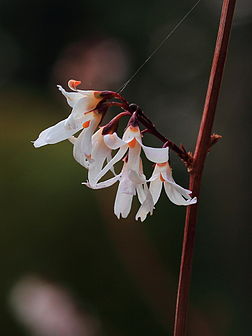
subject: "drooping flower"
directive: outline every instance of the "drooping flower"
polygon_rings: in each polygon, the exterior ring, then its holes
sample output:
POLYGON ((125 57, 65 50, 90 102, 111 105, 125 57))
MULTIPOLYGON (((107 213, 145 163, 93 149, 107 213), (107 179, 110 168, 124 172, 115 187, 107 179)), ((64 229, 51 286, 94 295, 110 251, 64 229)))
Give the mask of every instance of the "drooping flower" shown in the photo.
POLYGON ((140 169, 137 171, 130 168, 129 161, 129 156, 124 161, 123 167, 121 173, 105 181, 97 183, 92 185, 88 182, 84 184, 93 189, 100 189, 108 187, 119 181, 119 185, 117 191, 115 199, 114 208, 114 212, 116 216, 120 219, 120 217, 125 218, 129 215, 132 205, 133 197, 137 195, 141 205, 135 217, 137 221, 140 218, 143 222, 148 214, 148 213, 152 214, 154 207, 154 205, 151 194, 147 186, 146 178, 141 169, 142 163, 140 158, 140 169))
POLYGON ((163 148, 154 148, 143 145, 142 136, 146 131, 158 136, 163 142, 166 138, 156 132, 154 126, 137 105, 128 103, 120 94, 110 91, 78 90, 77 86, 82 82, 71 80, 67 84, 73 92, 68 92, 58 85, 59 89, 65 97, 72 110, 69 116, 55 125, 41 132, 38 138, 34 143, 35 148, 49 144, 53 144, 68 139, 73 145, 73 155, 76 161, 88 170, 88 180, 84 184, 93 189, 99 189, 108 187, 119 181, 114 207, 115 216, 126 218, 131 210, 133 197, 137 195, 140 205, 135 218, 144 221, 148 214, 152 214, 161 192, 163 184, 166 194, 173 203, 179 205, 188 205, 196 203, 198 199, 190 197, 191 191, 183 188, 175 183, 168 161, 168 140, 163 148), (96 131, 105 113, 110 106, 119 106, 123 111, 115 117, 106 125, 96 131), (141 154, 142 150, 145 154, 146 158, 155 164, 155 168, 151 177, 148 181, 143 173, 141 154), (123 116, 131 116, 122 138, 118 136, 116 132, 119 121, 123 116), (121 172, 116 176, 114 166, 122 159, 123 165, 121 172), (100 182, 109 169, 115 175, 108 180, 100 182), (146 127, 142 132, 139 127, 140 122, 146 127), (119 100, 119 102, 107 101, 112 98, 119 100), (81 130, 78 136, 73 135, 81 130), (113 151, 117 152, 112 156, 113 151))
POLYGON ((140 154, 142 149, 149 160, 155 163, 159 163, 168 160, 168 148, 155 148, 142 145, 142 138, 140 130, 138 126, 133 126, 129 125, 124 133, 123 138, 118 137, 117 133, 109 134, 104 135, 104 142, 110 149, 114 150, 118 149, 118 151, 106 166, 102 170, 97 176, 96 181, 97 182, 118 162, 124 157, 128 151, 128 162, 129 168, 139 173, 140 161, 140 154))
POLYGON ((73 90, 73 92, 66 92, 59 84, 58 87, 59 89, 66 98, 68 103, 72 109, 71 113, 67 118, 48 128, 40 133, 38 139, 34 143, 35 148, 50 144, 54 144, 69 138, 73 135, 79 131, 84 127, 85 123, 90 122, 96 117, 93 112, 100 101, 105 98, 102 95, 102 91, 86 90, 78 90, 77 87, 81 82, 80 81, 70 80, 68 83, 69 88, 73 90))
MULTIPOLYGON (((91 161, 89 165, 88 178, 90 184, 93 185, 95 182, 97 176, 101 171, 105 162, 107 161, 108 162, 112 159, 111 150, 105 143, 104 141, 104 137, 102 133, 103 131, 103 127, 101 127, 92 137, 92 146, 91 157, 91 161)), ((111 171, 115 176, 115 173, 113 167, 111 167, 111 171)))
POLYGON ((90 165, 93 160, 91 153, 92 151, 92 137, 101 120, 102 116, 102 115, 99 111, 95 110, 89 113, 92 113, 92 119, 85 122, 82 126, 83 126, 83 130, 81 132, 78 136, 78 137, 73 136, 69 138, 69 141, 74 144, 73 145, 73 155, 76 161, 86 168, 89 169, 90 165))
POLYGON ((166 193, 171 202, 177 205, 181 205, 186 206, 194 204, 198 201, 196 197, 192 198, 190 197, 191 191, 186 189, 176 184, 172 176, 172 170, 167 160, 166 162, 156 164, 152 175, 150 179, 149 178, 150 184, 150 192, 153 198, 154 204, 156 204, 160 196, 163 184, 166 193))
POLYGON ((140 177, 135 171, 130 168, 129 167, 128 162, 124 162, 123 168, 121 173, 121 177, 119 183, 118 189, 116 195, 114 206, 114 213, 118 218, 119 220, 122 215, 122 218, 126 218, 128 215, 131 209, 133 197, 134 196, 136 195, 136 189, 138 185, 144 182, 143 178, 140 177))
POLYGON ((142 138, 140 130, 138 126, 129 125, 124 134, 121 140, 116 133, 116 132, 104 135, 104 145, 111 150, 115 150, 118 149, 118 151, 102 170, 101 168, 105 160, 105 150, 104 148, 101 156, 102 161, 95 173, 92 173, 91 165, 96 166, 95 159, 89 167, 89 178, 92 174, 92 178, 86 183, 90 188, 97 189, 108 187, 119 180, 119 184, 115 200, 114 211, 115 215, 119 218, 121 217, 126 218, 130 212, 133 196, 137 195, 141 205, 136 215, 136 219, 140 218, 142 222, 146 217, 148 213, 152 214, 154 207, 152 196, 148 188, 146 178, 143 172, 142 165, 142 161, 140 157, 141 149, 144 151, 147 158, 154 163, 161 162, 168 159, 168 148, 155 148, 144 146, 141 139, 142 138), (106 181, 98 182, 115 164, 123 158, 124 164, 120 174, 106 181))

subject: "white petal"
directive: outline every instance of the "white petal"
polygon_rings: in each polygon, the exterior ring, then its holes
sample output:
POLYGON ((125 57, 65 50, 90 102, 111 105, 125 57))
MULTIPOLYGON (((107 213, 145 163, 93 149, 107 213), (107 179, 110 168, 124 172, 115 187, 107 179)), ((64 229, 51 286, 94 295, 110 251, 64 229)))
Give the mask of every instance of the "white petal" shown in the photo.
POLYGON ((92 136, 94 131, 97 127, 99 123, 99 118, 98 118, 91 120, 89 127, 85 128, 80 134, 74 144, 73 151, 73 155, 76 161, 86 168, 88 168, 90 163, 91 162, 92 162, 91 154, 92 148, 92 136))
POLYGON ((87 96, 91 97, 89 96, 94 96, 94 93, 97 91, 93 90, 86 90, 76 89, 76 93, 77 92, 81 94, 83 95, 81 96, 87 96))
MULTIPOLYGON (((108 164, 112 159, 112 157, 111 150, 110 150, 107 155, 106 160, 108 164)), ((112 166, 110 170, 114 175, 116 175, 115 172, 114 166, 112 166)))
POLYGON ((113 166, 115 164, 122 159, 126 152, 127 152, 128 147, 129 146, 125 145, 121 147, 111 160, 102 170, 98 175, 96 179, 96 182, 98 182, 113 166))
POLYGON ((140 144, 141 142, 141 135, 139 127, 135 127, 129 126, 124 133, 123 138, 122 140, 128 143, 132 141, 135 137, 140 144))
POLYGON ((122 193, 134 195, 136 194, 135 184, 133 182, 130 178, 129 175, 129 171, 127 168, 127 164, 124 164, 123 170, 122 171, 122 175, 120 183, 120 192, 122 193))
POLYGON ((152 215, 154 207, 154 204, 151 193, 150 192, 148 189, 147 184, 146 183, 144 186, 145 197, 146 196, 144 201, 140 207, 136 215, 135 219, 137 220, 140 218, 141 221, 143 222, 146 218, 149 212, 152 215))
POLYGON ((96 179, 96 178, 101 171, 104 163, 106 159, 109 155, 111 151, 108 147, 104 144, 103 137, 96 141, 94 141, 92 137, 92 149, 91 156, 93 160, 89 167, 88 178, 89 182, 91 183, 95 183, 96 179))
POLYGON ((88 169, 89 167, 89 162, 87 157, 83 151, 84 150, 86 149, 86 137, 87 129, 83 129, 82 131, 76 140, 73 147, 73 155, 75 160, 84 167, 88 169))
POLYGON ((82 184, 86 185, 87 186, 92 189, 101 189, 106 188, 111 186, 116 182, 119 180, 121 175, 116 175, 118 176, 114 176, 114 177, 102 182, 95 184, 91 184, 88 182, 83 182, 82 184))
POLYGON ((140 168, 140 159, 141 147, 137 141, 135 145, 133 148, 129 148, 128 157, 128 167, 133 170, 139 172, 140 168))
POLYGON ((122 146, 126 144, 126 142, 122 140, 118 136, 116 132, 112 133, 114 134, 108 134, 104 135, 104 141, 107 146, 112 149, 117 149, 122 146))
POLYGON ((148 159, 153 162, 156 163, 163 163, 168 161, 169 157, 169 148, 156 148, 145 146, 142 143, 142 147, 147 158, 148 159))
POLYGON ((165 191, 168 197, 171 201, 172 202, 177 205, 181 205, 185 206, 189 205, 194 204, 197 202, 197 198, 196 197, 192 199, 191 198, 191 197, 187 195, 187 200, 184 199, 184 198, 172 183, 164 182, 164 185, 165 191))
POLYGON ((159 198, 161 193, 162 187, 163 182, 161 181, 159 177, 158 176, 155 180, 151 181, 150 185, 150 189, 149 189, 153 199, 154 204, 156 204, 159 198))
POLYGON ((96 113, 92 111, 85 114, 78 115, 71 113, 65 121, 65 127, 69 129, 70 130, 79 127, 83 128, 83 123, 87 121, 90 121, 100 116, 96 114, 96 113))
POLYGON ((143 185, 137 185, 136 188, 138 199, 141 204, 143 203, 146 197, 144 190, 143 185))
POLYGON ((75 144, 76 140, 77 142, 77 137, 73 136, 71 136, 71 137, 67 139, 73 144, 75 144))
POLYGON ((184 188, 177 184, 176 183, 173 178, 171 174, 170 175, 165 172, 161 172, 161 174, 164 180, 168 183, 174 186, 175 189, 182 195, 187 199, 191 199, 190 194, 193 193, 189 190, 184 188))
POLYGON ((122 193, 121 190, 121 180, 120 182, 116 196, 115 201, 114 208, 114 212, 116 216, 117 216, 119 220, 121 215, 123 217, 121 218, 126 218, 130 212, 132 203, 133 195, 129 194, 122 193))
POLYGON ((159 178, 160 174, 160 169, 158 165, 156 164, 153 171, 152 176, 145 182, 150 182, 155 180, 155 179, 159 178))
POLYGON ((130 180, 131 180, 134 185, 141 184, 145 183, 146 181, 145 177, 142 173, 141 175, 135 171, 129 168, 128 169, 128 175, 130 180))
POLYGON ((99 101, 98 102, 90 100, 90 98, 84 96, 76 102, 76 103, 73 107, 72 113, 74 116, 75 117, 82 117, 84 113, 90 112, 90 111, 94 110, 97 105, 99 101))
POLYGON ((66 122, 69 118, 66 119, 61 121, 55 125, 48 128, 40 133, 38 138, 34 143, 34 147, 40 147, 49 144, 54 144, 69 138, 74 134, 78 132, 82 127, 82 125, 80 124, 75 126, 77 127, 69 129, 71 128, 66 127, 66 122))
POLYGON ((57 85, 58 88, 61 93, 66 97, 67 101, 68 105, 72 107, 84 96, 80 93, 76 92, 68 92, 63 89, 65 88, 63 88, 59 85, 57 85))

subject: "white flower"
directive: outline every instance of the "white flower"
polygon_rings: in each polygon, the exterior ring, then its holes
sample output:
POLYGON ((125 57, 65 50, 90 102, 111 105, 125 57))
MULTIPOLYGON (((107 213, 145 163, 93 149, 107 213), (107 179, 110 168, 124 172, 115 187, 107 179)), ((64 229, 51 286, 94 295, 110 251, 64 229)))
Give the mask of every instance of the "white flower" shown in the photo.
POLYGON ((76 87, 82 82, 71 80, 68 83, 69 87, 75 92, 66 92, 62 87, 58 85, 59 89, 66 98, 68 103, 72 107, 72 111, 67 119, 61 121, 55 125, 46 129, 40 133, 38 139, 34 143, 35 148, 50 144, 54 144, 69 138, 76 133, 82 129, 86 122, 91 121, 95 117, 92 112, 96 107, 99 102, 104 98, 100 96, 101 91, 87 90, 77 90, 76 87))
POLYGON ((171 202, 177 205, 182 205, 186 206, 194 204, 197 202, 197 197, 191 198, 191 191, 183 188, 177 184, 175 182, 172 176, 172 171, 170 166, 168 162, 162 162, 164 163, 159 163, 155 165, 154 171, 150 179, 150 192, 153 198, 154 204, 156 204, 160 196, 163 184, 166 193, 171 202))
MULTIPOLYGON (((137 193, 141 205, 136 215, 136 219, 140 218, 142 222, 144 221, 148 213, 152 214, 154 207, 154 203, 150 192, 147 186, 146 179, 142 169, 142 162, 140 157, 141 149, 142 147, 147 158, 154 162, 163 162, 164 160, 168 160, 168 148, 155 148, 144 146, 141 139, 141 133, 139 127, 128 126, 121 140, 116 133, 104 135, 104 145, 111 150, 120 148, 115 155, 101 171, 101 168, 105 160, 106 151, 105 148, 101 151, 100 157, 102 162, 97 168, 96 172, 92 174, 92 178, 90 179, 91 174, 89 174, 89 181, 85 184, 94 189, 98 189, 107 187, 113 184, 119 180, 119 184, 115 200, 114 211, 115 215, 119 218, 121 217, 126 218, 130 211, 133 198, 137 193), (104 182, 97 183, 109 170, 113 168, 114 164, 121 160, 128 151, 127 157, 124 161, 124 165, 120 174, 104 182)), ((95 159, 90 165, 96 166, 95 159)))
MULTIPOLYGON (((104 137, 102 133, 103 131, 103 127, 101 127, 92 137, 92 143, 91 160, 89 165, 88 178, 90 185, 94 185, 97 175, 99 174, 103 167, 105 161, 109 162, 112 158, 111 154, 111 150, 104 142, 104 137)), ((115 175, 114 171, 113 166, 111 169, 113 173, 115 175)))
POLYGON ((73 136, 69 138, 69 141, 74 144, 73 149, 73 155, 76 161, 86 168, 89 168, 91 163, 93 160, 91 153, 92 151, 92 137, 94 132, 98 126, 101 120, 102 116, 103 115, 96 110, 90 113, 92 113, 92 119, 83 123, 83 129, 79 135, 78 137, 73 136))
POLYGON ((148 213, 152 214, 154 208, 154 204, 150 193, 147 186, 145 175, 141 171, 141 167, 142 163, 140 159, 140 168, 138 172, 130 168, 129 162, 125 160, 121 174, 120 180, 115 200, 114 207, 114 212, 118 219, 127 217, 131 209, 133 197, 137 194, 139 200, 141 205, 136 215, 136 221, 139 217, 143 221, 144 221, 148 213))
POLYGON ((137 185, 142 183, 143 182, 139 175, 131 169, 129 167, 128 163, 124 162, 124 166, 123 167, 119 184, 115 200, 114 207, 114 213, 118 218, 119 220, 122 215, 122 218, 126 218, 130 212, 133 198, 134 195, 136 195, 136 189, 137 185))
POLYGON ((142 163, 140 158, 140 167, 138 170, 138 172, 130 168, 129 161, 125 159, 121 173, 105 181, 94 184, 93 185, 88 182, 84 184, 93 189, 100 189, 108 187, 119 181, 118 189, 116 195, 114 206, 114 212, 118 219, 127 217, 131 209, 132 204, 133 196, 137 195, 141 205, 136 215, 136 220, 141 219, 143 222, 148 214, 148 213, 152 214, 154 207, 154 205, 151 194, 147 186, 145 175, 142 172, 142 163))
POLYGON ((155 163, 159 163, 168 160, 168 148, 154 148, 145 146, 142 144, 141 133, 139 127, 128 126, 124 134, 121 140, 116 133, 104 135, 104 141, 107 146, 111 149, 119 149, 118 151, 106 166, 102 170, 98 175, 96 179, 96 182, 100 180, 117 162, 121 160, 128 151, 128 164, 129 168, 139 173, 141 147, 145 153, 146 157, 151 161, 155 163))

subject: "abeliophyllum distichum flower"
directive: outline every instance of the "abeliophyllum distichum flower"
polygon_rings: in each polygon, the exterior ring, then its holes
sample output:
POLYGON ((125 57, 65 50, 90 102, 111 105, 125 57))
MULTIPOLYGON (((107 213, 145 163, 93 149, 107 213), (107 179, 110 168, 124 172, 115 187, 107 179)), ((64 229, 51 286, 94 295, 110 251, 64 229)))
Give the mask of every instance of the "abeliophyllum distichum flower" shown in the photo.
POLYGON ((158 132, 154 125, 137 105, 128 103, 122 96, 115 92, 111 91, 79 90, 80 81, 70 80, 68 85, 72 92, 68 92, 58 85, 59 89, 66 98, 68 104, 73 109, 67 118, 41 132, 34 144, 35 148, 50 144, 54 144, 67 139, 73 144, 73 155, 76 161, 88 170, 88 180, 82 184, 94 189, 102 189, 118 183, 118 188, 115 199, 114 212, 118 218, 125 218, 129 215, 134 195, 138 198, 140 205, 135 218, 144 221, 148 214, 152 214, 161 192, 163 186, 168 197, 173 204, 186 206, 196 203, 198 199, 190 197, 191 191, 183 188, 176 184, 172 176, 172 170, 169 163, 169 147, 176 152, 185 163, 189 165, 189 156, 183 147, 179 147, 158 132), (165 145, 161 148, 155 148, 144 145, 142 140, 146 132, 151 133, 159 138, 165 145), (106 125, 100 126, 102 119, 110 106, 118 106, 123 110, 106 125), (145 176, 141 157, 142 153, 155 167, 152 175, 149 179, 145 176), (121 117, 129 117, 128 124, 122 136, 116 134, 121 117), (117 174, 116 166, 122 161, 122 170, 117 174), (108 171, 113 176, 108 179, 103 180, 108 171), (146 128, 141 130, 142 125, 146 128))

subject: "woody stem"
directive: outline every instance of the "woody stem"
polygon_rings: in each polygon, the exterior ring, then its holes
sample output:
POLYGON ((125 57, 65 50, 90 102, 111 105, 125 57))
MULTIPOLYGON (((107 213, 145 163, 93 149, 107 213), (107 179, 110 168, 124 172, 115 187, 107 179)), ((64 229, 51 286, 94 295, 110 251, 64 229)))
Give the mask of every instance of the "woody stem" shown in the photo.
MULTIPOLYGON (((209 81, 204 108, 193 159, 193 165, 190 177, 189 189, 192 190, 192 195, 199 198, 200 188, 203 169, 206 157, 211 140, 211 134, 221 83, 223 72, 227 51, 233 16, 236 0, 223 0, 222 10, 214 55, 212 65, 209 81)), ((198 207, 198 203, 187 208, 182 251, 179 279, 177 296, 175 320, 174 331, 174 336, 186 336, 186 319, 188 307, 190 279, 191 275, 193 253, 195 237, 195 231, 198 207)))

